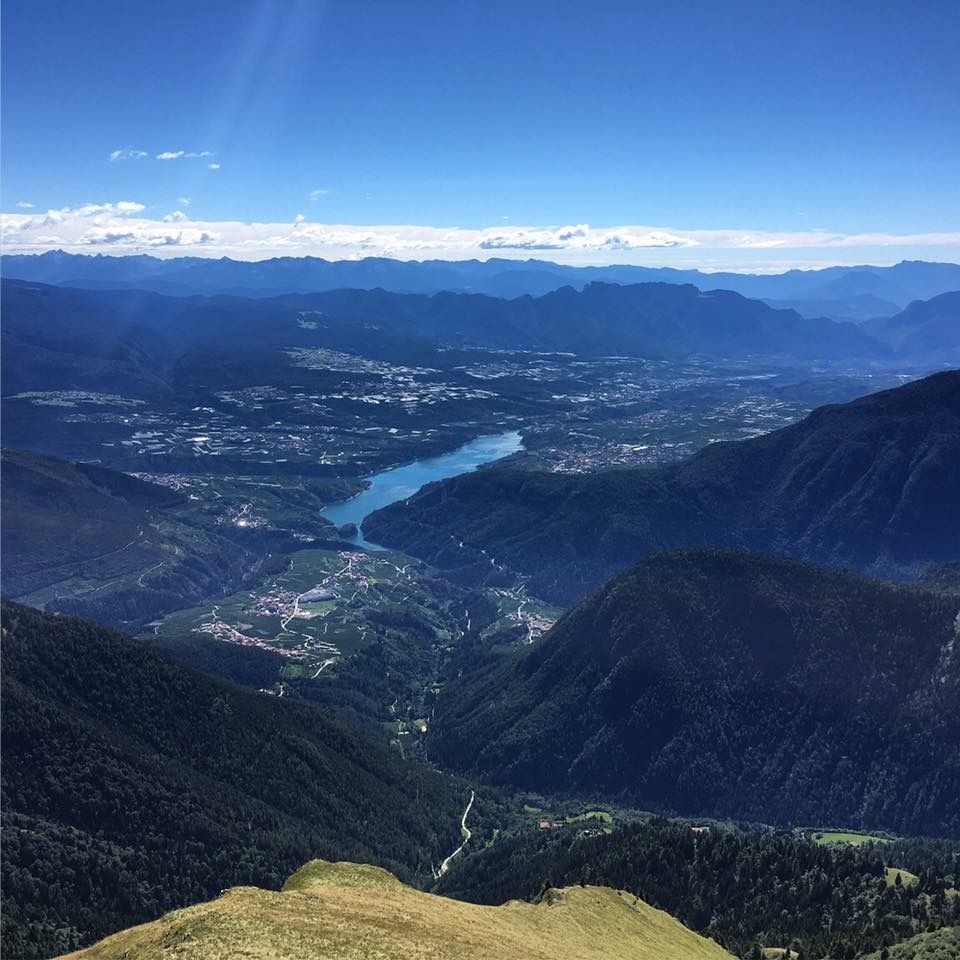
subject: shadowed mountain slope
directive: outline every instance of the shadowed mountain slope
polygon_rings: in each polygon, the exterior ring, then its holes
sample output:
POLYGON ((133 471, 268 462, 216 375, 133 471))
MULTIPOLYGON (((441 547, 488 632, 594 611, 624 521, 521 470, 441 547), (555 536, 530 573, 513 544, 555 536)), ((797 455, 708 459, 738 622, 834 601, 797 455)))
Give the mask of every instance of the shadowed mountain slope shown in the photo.
POLYGON ((2 535, 4 595, 44 609, 95 617, 115 625, 144 620, 201 598, 229 593, 260 567, 269 551, 285 544, 290 537, 276 530, 246 530, 217 522, 217 517, 204 514, 179 493, 120 472, 22 451, 1 451, 3 519, 2 535))
POLYGON ((70 950, 119 928, 218 893, 223 886, 242 883, 277 887, 297 865, 314 856, 377 861, 407 878, 423 877, 458 843, 464 790, 456 783, 424 767, 411 764, 331 720, 318 708, 232 686, 186 669, 125 636, 81 619, 48 615, 4 601, 2 643, 3 954, 24 960, 70 950))
POLYGON ((960 363, 960 292, 949 292, 926 301, 914 301, 903 311, 886 319, 873 320, 863 325, 863 329, 877 339, 889 345, 898 356, 910 361, 947 365, 960 363))
POLYGON ((701 291, 689 284, 648 283, 629 285, 591 283, 581 291, 566 287, 537 296, 500 299, 484 295, 442 292, 430 296, 354 289, 256 299, 231 296, 173 297, 139 291, 70 289, 7 279, 3 284, 4 330, 4 374, 6 393, 50 387, 120 391, 133 389, 134 394, 169 391, 178 361, 196 351, 260 351, 319 345, 405 360, 423 358, 429 342, 492 348, 571 351, 593 356, 619 354, 671 360, 697 354, 733 357, 764 355, 799 359, 885 361, 891 351, 853 324, 803 318, 793 310, 779 310, 726 290, 701 291))
POLYGON ((654 556, 592 594, 532 645, 521 650, 478 652, 474 664, 443 687, 428 744, 431 757, 456 770, 531 789, 587 791, 686 814, 795 824, 839 823, 906 833, 960 836, 960 747, 953 726, 960 699, 960 622, 956 597, 882 584, 851 574, 758 555, 724 552, 691 551, 654 556))

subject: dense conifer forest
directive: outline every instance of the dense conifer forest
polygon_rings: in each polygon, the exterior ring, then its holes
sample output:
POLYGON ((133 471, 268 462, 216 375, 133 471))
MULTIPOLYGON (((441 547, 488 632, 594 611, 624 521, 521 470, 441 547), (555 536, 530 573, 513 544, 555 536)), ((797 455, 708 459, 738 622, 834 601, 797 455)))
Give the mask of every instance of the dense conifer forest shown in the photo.
POLYGON ((580 883, 608 885, 626 890, 673 915, 693 929, 715 939, 736 955, 751 958, 759 947, 792 947, 807 959, 851 960, 922 932, 960 924, 960 901, 955 886, 960 878, 960 844, 907 840, 854 847, 844 844, 820 847, 806 836, 755 829, 744 831, 717 824, 695 831, 686 823, 655 819, 647 823, 629 825, 613 832, 569 830, 530 831, 501 839, 455 866, 439 885, 440 893, 490 904, 535 897, 549 887, 580 883))
POLYGON ((688 551, 654 556, 591 595, 538 641, 522 649, 475 649, 471 666, 460 666, 441 692, 427 752, 432 758, 463 773, 533 790, 578 791, 629 800, 647 809, 778 823, 837 823, 913 835, 960 836, 960 747, 954 721, 960 690, 960 661, 954 653, 958 629, 956 597, 880 583, 852 574, 783 559, 725 551, 688 551))
POLYGON ((3 603, 3 954, 23 960, 50 956, 181 905, 213 897, 224 887, 244 883, 277 888, 294 869, 313 857, 380 863, 406 880, 429 880, 431 869, 459 843, 459 821, 468 788, 421 765, 409 764, 311 706, 251 692, 189 671, 120 634, 80 619, 46 615, 18 605, 3 603))

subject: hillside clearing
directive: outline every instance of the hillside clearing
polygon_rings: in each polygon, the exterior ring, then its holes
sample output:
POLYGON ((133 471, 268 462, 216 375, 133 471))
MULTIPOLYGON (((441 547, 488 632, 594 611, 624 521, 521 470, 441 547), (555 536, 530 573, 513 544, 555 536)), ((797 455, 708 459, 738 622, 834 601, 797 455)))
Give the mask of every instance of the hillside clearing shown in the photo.
POLYGON ((859 833, 847 832, 817 832, 811 835, 813 839, 817 844, 826 845, 840 843, 844 843, 856 846, 868 843, 890 843, 889 838, 882 837, 859 833))
POLYGON ((902 886, 911 886, 919 882, 919 876, 901 868, 889 866, 885 868, 885 879, 887 886, 894 886, 899 875, 902 886))

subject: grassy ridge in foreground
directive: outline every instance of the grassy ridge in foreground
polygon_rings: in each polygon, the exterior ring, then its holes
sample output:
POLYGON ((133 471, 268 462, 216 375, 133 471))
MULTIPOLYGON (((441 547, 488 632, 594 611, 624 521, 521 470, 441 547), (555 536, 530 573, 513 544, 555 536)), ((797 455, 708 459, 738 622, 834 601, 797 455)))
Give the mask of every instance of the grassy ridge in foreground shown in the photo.
POLYGON ((601 887, 573 887, 551 892, 538 905, 514 901, 499 907, 484 907, 419 892, 400 883, 384 869, 355 864, 312 861, 290 878, 281 893, 246 887, 233 888, 218 899, 169 914, 155 922, 128 929, 70 957, 80 960, 158 960, 218 960, 251 955, 266 960, 313 956, 334 960, 597 960, 661 960, 729 960, 730 955, 719 946, 685 928, 678 921, 623 892, 601 887))

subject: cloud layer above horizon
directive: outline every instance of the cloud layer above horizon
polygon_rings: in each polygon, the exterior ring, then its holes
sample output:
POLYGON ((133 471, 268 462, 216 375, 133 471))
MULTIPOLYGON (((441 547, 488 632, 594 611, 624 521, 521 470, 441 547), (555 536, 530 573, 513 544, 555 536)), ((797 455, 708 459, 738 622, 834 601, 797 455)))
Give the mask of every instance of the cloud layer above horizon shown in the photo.
POLYGON ((359 225, 319 223, 299 214, 290 222, 210 221, 190 218, 182 209, 150 216, 143 203, 120 201, 49 210, 2 214, 5 253, 38 253, 53 249, 89 253, 226 256, 242 259, 312 255, 336 260, 376 256, 404 259, 483 259, 493 256, 516 258, 545 255, 554 260, 571 263, 659 262, 687 266, 697 263, 719 269, 736 269, 738 264, 754 266, 765 252, 778 267, 805 265, 849 262, 844 256, 874 251, 877 258, 901 257, 912 250, 917 259, 933 253, 953 259, 960 257, 960 232, 911 234, 875 233, 848 234, 823 231, 692 230, 638 225, 595 227, 585 224, 540 227, 502 226, 483 228, 438 227, 423 225, 359 225))

